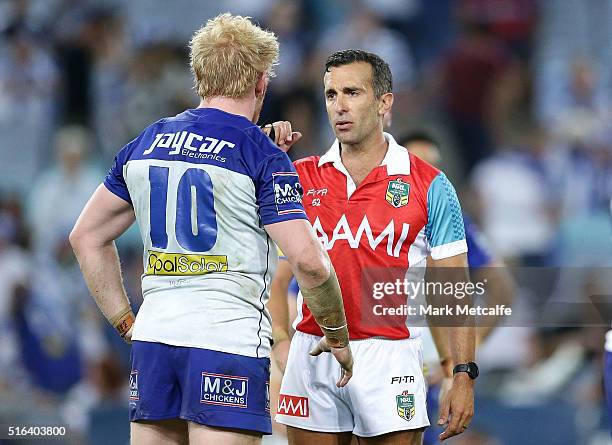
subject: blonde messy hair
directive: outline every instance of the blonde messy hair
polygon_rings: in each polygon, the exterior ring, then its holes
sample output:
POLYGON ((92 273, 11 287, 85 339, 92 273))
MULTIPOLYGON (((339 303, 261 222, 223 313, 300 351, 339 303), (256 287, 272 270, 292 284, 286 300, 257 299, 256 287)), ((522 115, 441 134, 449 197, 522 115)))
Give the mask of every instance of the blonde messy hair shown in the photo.
POLYGON ((252 23, 248 17, 236 16, 226 13, 211 19, 200 29, 193 36, 189 44, 190 52, 190 65, 195 77, 195 87, 199 96, 203 98, 217 97, 240 98, 244 97, 250 88, 254 86, 262 73, 266 73, 270 77, 274 75, 273 68, 278 62, 279 46, 276 36, 272 32, 264 30, 252 23))

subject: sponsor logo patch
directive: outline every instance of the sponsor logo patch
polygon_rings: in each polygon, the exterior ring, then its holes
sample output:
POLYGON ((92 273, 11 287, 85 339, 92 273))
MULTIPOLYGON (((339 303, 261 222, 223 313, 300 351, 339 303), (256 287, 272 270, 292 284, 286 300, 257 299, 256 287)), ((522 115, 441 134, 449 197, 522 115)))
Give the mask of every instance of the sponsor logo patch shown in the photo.
POLYGON ((129 399, 135 401, 139 400, 138 381, 138 371, 136 370, 132 370, 130 374, 129 385, 129 399))
POLYGON ((227 406, 242 408, 247 408, 248 404, 248 389, 249 377, 235 376, 202 372, 201 391, 201 395, 200 402, 204 404, 227 406))
POLYGON ((322 188, 324 189, 309 189, 306 194, 306 196, 326 196, 328 192, 328 189, 326 188, 322 188))
POLYGON ((148 250, 147 260, 146 275, 202 275, 214 272, 226 272, 228 267, 227 256, 223 255, 206 255, 173 253, 166 253, 148 250))
POLYGON ((399 179, 389 181, 386 193, 386 201, 394 207, 397 208, 407 205, 408 203, 410 187, 410 184, 403 182, 401 178, 397 178, 399 179))
POLYGON ((277 213, 280 215, 294 213, 304 213, 303 208, 296 208, 296 205, 301 207, 303 192, 297 173, 289 172, 277 172, 272 174, 273 180, 273 185, 275 197, 275 202, 277 209, 277 213))
POLYGON ((268 412, 270 412, 270 383, 268 382, 266 382, 266 391, 265 398, 266 396, 265 403, 265 410, 268 412))
POLYGON ((306 194, 307 197, 312 196, 311 206, 321 206, 321 197, 323 197, 327 195, 328 189, 326 188, 322 188, 324 189, 309 189, 306 194))
POLYGON ((397 412, 399 416, 407 421, 409 421, 414 417, 415 413, 415 403, 414 394, 410 394, 407 390, 402 392, 402 394, 396 396, 397 412))
POLYGON ((411 375, 407 375, 403 376, 395 376, 391 377, 391 384, 396 384, 396 383, 400 384, 407 383, 414 383, 415 381, 415 377, 411 375))
POLYGON ((312 224, 316 235, 323 245, 326 250, 331 250, 336 242, 345 239, 351 249, 364 248, 367 244, 374 251, 381 247, 386 249, 387 255, 398 258, 402 255, 402 247, 408 236, 410 225, 402 222, 396 224, 392 218, 387 225, 382 231, 373 230, 366 214, 355 231, 352 229, 348 221, 346 214, 342 214, 334 229, 326 232, 318 216, 312 224), (367 243, 362 242, 364 239, 367 243))
POLYGON ((279 394, 278 413, 279 414, 298 417, 309 417, 309 412, 308 397, 304 397, 288 395, 284 394, 279 394))
POLYGON ((224 140, 205 136, 185 131, 174 133, 158 133, 149 148, 144 151, 143 155, 147 156, 157 149, 164 149, 168 150, 168 155, 176 155, 180 154, 191 158, 206 159, 210 159, 221 162, 226 162, 226 158, 219 155, 225 147, 231 149, 235 147, 234 143, 224 140))

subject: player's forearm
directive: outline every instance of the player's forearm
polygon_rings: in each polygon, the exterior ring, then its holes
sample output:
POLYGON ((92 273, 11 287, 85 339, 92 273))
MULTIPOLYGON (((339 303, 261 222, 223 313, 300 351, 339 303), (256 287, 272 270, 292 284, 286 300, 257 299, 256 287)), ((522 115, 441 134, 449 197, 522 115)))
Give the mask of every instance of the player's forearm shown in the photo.
POLYGON ((72 241, 74 250, 87 285, 97 305, 105 317, 123 337, 133 323, 134 317, 122 281, 119 259, 114 241, 103 245, 89 244, 86 240, 72 241))
POLYGON ((327 338, 329 346, 341 348, 348 345, 348 333, 342 297, 339 284, 329 258, 316 237, 310 224, 303 220, 295 220, 266 226, 266 230, 284 253, 300 286, 301 292, 308 307, 327 338))
POLYGON ((328 278, 320 285, 311 288, 305 287, 301 287, 301 292, 308 307, 327 339, 328 343, 331 347, 345 347, 348 343, 348 332, 342 297, 340 287, 333 267, 330 263, 330 273, 328 278))

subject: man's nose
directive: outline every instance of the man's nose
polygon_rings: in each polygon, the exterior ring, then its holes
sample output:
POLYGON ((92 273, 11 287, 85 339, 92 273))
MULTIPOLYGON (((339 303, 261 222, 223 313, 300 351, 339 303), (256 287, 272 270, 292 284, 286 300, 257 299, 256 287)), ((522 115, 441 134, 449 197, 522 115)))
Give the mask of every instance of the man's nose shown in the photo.
POLYGON ((337 113, 342 114, 348 111, 348 105, 344 95, 339 94, 337 97, 335 108, 337 113))

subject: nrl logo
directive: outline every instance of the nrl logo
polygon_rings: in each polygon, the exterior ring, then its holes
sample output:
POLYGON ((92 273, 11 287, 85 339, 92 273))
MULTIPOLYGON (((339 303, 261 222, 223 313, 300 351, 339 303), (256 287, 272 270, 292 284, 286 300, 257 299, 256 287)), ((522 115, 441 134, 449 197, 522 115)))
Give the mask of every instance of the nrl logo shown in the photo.
POLYGON ((402 394, 396 396, 397 412, 399 416, 407 421, 409 421, 414 417, 415 413, 415 405, 414 394, 410 394, 407 390, 402 392, 402 394))
POLYGON ((394 207, 397 208, 407 205, 408 203, 410 187, 410 184, 403 182, 401 178, 397 178, 399 179, 389 181, 386 193, 386 201, 394 207))

